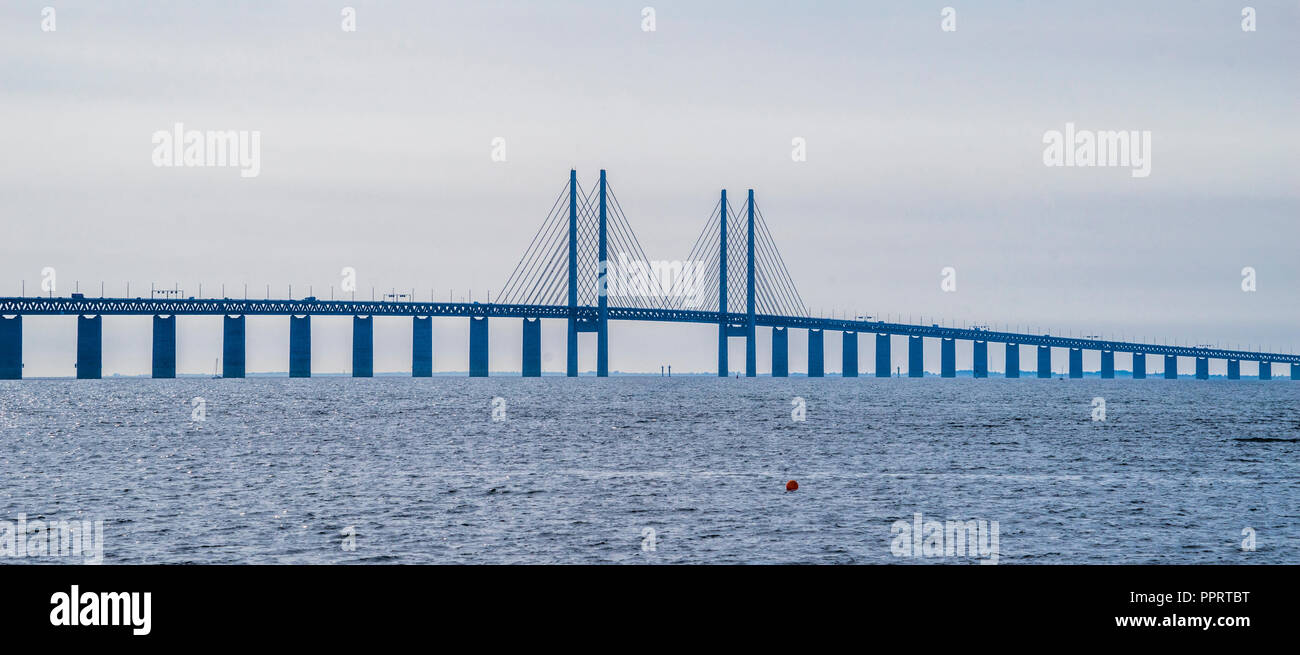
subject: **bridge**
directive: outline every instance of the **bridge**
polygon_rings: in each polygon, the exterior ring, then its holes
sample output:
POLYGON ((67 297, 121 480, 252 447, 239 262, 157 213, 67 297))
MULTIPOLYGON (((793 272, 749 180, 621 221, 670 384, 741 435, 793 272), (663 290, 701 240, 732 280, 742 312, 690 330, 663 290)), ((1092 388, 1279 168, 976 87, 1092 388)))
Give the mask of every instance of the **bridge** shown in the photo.
POLYGON ((1259 379, 1272 379, 1272 364, 1290 364, 1290 380, 1300 380, 1300 355, 1119 341, 856 319, 813 317, 809 315, 750 189, 737 210, 723 190, 686 260, 659 263, 647 258, 602 169, 597 185, 584 191, 574 170, 495 302, 413 302, 301 299, 162 298, 0 297, 0 379, 22 379, 23 315, 75 315, 77 319, 77 379, 99 379, 102 371, 102 322, 104 316, 152 315, 152 377, 176 377, 176 315, 219 315, 223 317, 222 377, 245 377, 245 316, 284 315, 290 318, 289 377, 311 377, 311 316, 353 316, 353 377, 373 377, 373 321, 375 316, 412 318, 412 376, 429 377, 433 370, 432 317, 469 318, 469 376, 488 376, 488 320, 522 319, 522 376, 541 376, 541 320, 567 321, 567 376, 578 376, 578 333, 597 333, 597 376, 608 376, 609 321, 647 321, 698 323, 718 326, 718 376, 729 376, 728 339, 745 339, 745 376, 757 376, 756 330, 771 329, 771 376, 787 377, 789 330, 807 330, 807 376, 824 377, 824 334, 841 333, 842 377, 859 376, 858 340, 860 334, 875 334, 875 377, 890 377, 893 370, 892 343, 895 336, 905 337, 908 377, 922 377, 925 340, 939 340, 942 377, 956 377, 956 341, 972 342, 974 377, 988 377, 988 344, 1004 344, 1007 378, 1019 378, 1021 347, 1035 347, 1038 378, 1051 378, 1053 350, 1067 350, 1069 378, 1083 378, 1083 350, 1100 351, 1101 378, 1115 378, 1115 353, 1129 353, 1133 378, 1146 378, 1146 355, 1164 357, 1163 378, 1175 379, 1179 357, 1195 359, 1195 378, 1209 379, 1209 359, 1227 360, 1227 378, 1241 379, 1241 361, 1256 362, 1259 379))

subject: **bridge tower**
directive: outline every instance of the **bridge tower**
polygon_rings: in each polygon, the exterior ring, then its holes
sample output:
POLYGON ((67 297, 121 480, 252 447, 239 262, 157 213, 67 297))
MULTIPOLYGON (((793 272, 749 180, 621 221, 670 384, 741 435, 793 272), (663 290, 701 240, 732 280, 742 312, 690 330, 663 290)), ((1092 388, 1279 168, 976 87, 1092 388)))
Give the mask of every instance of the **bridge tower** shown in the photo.
POLYGON ((567 377, 574 377, 578 376, 578 321, 577 316, 578 296, 577 285, 578 211, 577 207, 578 197, 576 170, 571 169, 569 188, 568 286, 568 306, 569 310, 567 348, 567 377))
POLYGON ((607 241, 607 193, 606 170, 601 168, 599 179, 599 207, 597 281, 598 309, 597 328, 597 377, 608 377, 608 264, 607 241))
POLYGON ((756 377, 756 345, 755 278, 754 193, 753 189, 749 189, 747 201, 747 289, 746 298, 747 302, 746 343, 746 377, 756 377))
MULTIPOLYGON (((755 247, 755 209, 753 188, 747 191, 746 210, 746 251, 745 255, 746 277, 745 321, 743 325, 735 324, 731 316, 728 291, 729 282, 728 265, 730 257, 728 231, 730 212, 727 199, 727 191, 723 188, 720 195, 718 255, 719 326, 718 375, 725 378, 729 375, 728 352, 728 337, 743 336, 746 340, 746 352, 745 377, 757 376, 756 357, 756 270, 755 247)), ((774 371, 778 368, 775 359, 781 359, 780 355, 774 355, 774 371)))
MULTIPOLYGON (((567 323, 567 376, 578 376, 579 333, 597 332, 597 376, 609 375, 609 324, 610 318, 718 323, 718 374, 728 376, 728 338, 746 338, 745 375, 757 376, 756 330, 760 320, 773 328, 773 374, 780 376, 788 372, 788 331, 791 327, 810 328, 805 306, 780 255, 752 189, 748 190, 744 212, 733 211, 724 189, 688 257, 670 262, 648 259, 603 169, 598 184, 587 191, 579 182, 576 170, 571 169, 566 187, 561 189, 555 204, 495 300, 515 311, 537 308, 542 315, 562 306, 567 323), (744 281, 731 274, 744 267, 744 281), (717 306, 713 306, 713 284, 717 284, 717 306)), ((536 324, 525 323, 523 348, 526 376, 539 374, 540 340, 536 324)))
POLYGON ((718 356, 718 377, 729 377, 728 356, 728 338, 729 326, 727 290, 728 286, 727 263, 728 256, 727 237, 728 207, 726 190, 722 189, 720 200, 719 265, 719 333, 718 356))
POLYGON ((569 207, 568 233, 567 296, 569 312, 567 342, 567 357, 566 376, 574 377, 578 376, 578 332, 597 332, 597 376, 602 377, 608 376, 608 295, 607 290, 608 276, 608 196, 606 170, 600 170, 598 197, 598 240, 596 270, 597 315, 594 325, 588 320, 579 318, 579 288, 578 284, 579 258, 579 193, 576 170, 571 169, 568 191, 569 207))

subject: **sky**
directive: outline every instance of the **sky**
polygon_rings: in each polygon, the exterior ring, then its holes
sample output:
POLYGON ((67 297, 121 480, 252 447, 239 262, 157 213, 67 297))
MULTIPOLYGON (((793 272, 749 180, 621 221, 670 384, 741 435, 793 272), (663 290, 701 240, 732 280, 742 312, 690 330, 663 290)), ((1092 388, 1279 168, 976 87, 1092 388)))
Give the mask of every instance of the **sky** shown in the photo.
MULTIPOLYGON (((684 259, 724 187, 736 198, 752 187, 799 292, 813 313, 908 320, 1298 352, 1300 211, 1300 4, 1255 1, 1255 31, 1242 31, 1242 2, 616 2, 86 2, 14 0, 0 12, 0 295, 38 294, 45 267, 55 269, 58 294, 146 295, 150 285, 181 287, 187 295, 266 296, 328 295, 346 266, 357 270, 358 296, 414 288, 417 299, 475 298, 500 290, 574 168, 588 189, 603 167, 650 258, 684 259), (155 167, 153 135, 178 123, 189 129, 260 131, 260 174, 243 178, 236 167, 155 167), (1044 135, 1071 122, 1080 130, 1150 132, 1150 176, 1134 177, 1128 167, 1045 166, 1044 135), (955 268, 956 290, 941 289, 943 268, 955 268), (1256 291, 1241 289, 1245 267, 1255 269, 1256 291), (356 31, 343 30, 344 6, 354 8, 356 31), (795 138, 806 140, 806 160, 791 157, 795 138), (956 30, 943 30, 945 5, 954 9, 956 30), (505 142, 505 162, 492 158, 497 138, 505 142), (654 31, 643 30, 648 3, 654 11, 654 31)), ((620 371, 708 371, 716 366, 716 327, 614 322, 609 366, 620 371)), ((71 316, 24 318, 26 377, 73 375, 76 323, 71 316)), ((148 373, 150 365, 149 317, 107 317, 104 326, 104 375, 148 373)), ((180 317, 178 372, 210 373, 222 347, 219 317, 180 317)), ((287 371, 288 319, 256 316, 248 324, 248 370, 287 371)), ((349 372, 351 325, 347 317, 313 319, 313 370, 349 372)), ((379 318, 375 328, 375 371, 410 371, 410 319, 379 318)), ((468 319, 435 319, 435 370, 467 370, 468 319)), ((514 319, 492 321, 492 370, 519 370, 521 327, 514 319)), ((543 370, 564 369, 564 323, 543 324, 543 370)), ((790 369, 804 371, 805 337, 796 331, 790 339, 790 369)), ((583 334, 580 366, 595 368, 595 336, 583 334)), ((827 369, 839 370, 839 336, 826 339, 827 369)), ((770 368, 767 330, 759 330, 759 371, 770 368)), ((873 366, 874 339, 861 339, 862 368, 873 366)), ((743 367, 744 340, 732 339, 731 365, 743 367)), ((970 367, 969 343, 958 347, 958 368, 970 367)), ((938 347, 928 347, 927 369, 938 370, 938 347)))

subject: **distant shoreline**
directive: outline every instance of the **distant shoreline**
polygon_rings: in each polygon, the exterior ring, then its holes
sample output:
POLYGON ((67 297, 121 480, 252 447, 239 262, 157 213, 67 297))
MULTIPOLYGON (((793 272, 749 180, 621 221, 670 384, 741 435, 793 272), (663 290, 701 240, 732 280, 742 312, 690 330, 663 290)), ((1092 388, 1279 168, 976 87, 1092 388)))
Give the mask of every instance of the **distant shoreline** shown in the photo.
MULTIPOLYGON (((631 372, 611 371, 609 377, 719 377, 716 373, 704 372, 674 372, 671 376, 663 375, 657 372, 631 372)), ((249 372, 243 378, 289 378, 288 372, 249 372)), ((154 379, 150 374, 128 375, 114 374, 105 376, 101 379, 154 379)), ((311 378, 328 377, 353 378, 350 373, 343 372, 321 373, 312 372, 311 378)), ((433 372, 432 377, 469 377, 468 371, 433 372)), ((412 378, 411 372, 377 372, 371 377, 393 377, 412 378)), ((76 380, 75 376, 40 376, 23 378, 23 380, 76 380)), ((522 377, 521 371, 491 371, 488 377, 522 377)), ((209 374, 177 374, 175 378, 164 379, 215 379, 209 374)), ((1036 370, 1021 371, 1020 379, 1039 379, 1036 370)), ((1115 370, 1115 379, 1133 379, 1131 371, 1115 370)), ((955 378, 974 378, 973 370, 960 370, 956 372, 955 378)), ((1083 379, 1102 379, 1099 371, 1084 371, 1083 379)), ((1004 372, 990 371, 987 379, 1007 379, 1004 372)), ((1148 371, 1147 380, 1165 380, 1161 371, 1154 374, 1148 371)), ((541 377, 566 377, 565 372, 542 372, 541 377)), ((1070 379, 1066 372, 1053 372, 1051 378, 1070 379)), ((923 378, 942 378, 939 373, 926 371, 923 378)), ((596 371, 581 372, 578 377, 596 377, 596 371)), ((789 373, 789 378, 809 378, 805 373, 789 373)), ((1227 375, 1213 374, 1208 379, 1228 380, 1227 375)), ((824 378, 844 378, 841 374, 828 372, 824 378)), ((1177 379, 1196 379, 1194 374, 1180 374, 1177 379)), ((1237 381, 1257 380, 1257 377, 1242 375, 1237 381)), ((1288 376, 1274 376, 1271 381, 1289 380, 1288 376)), ((876 378, 874 374, 860 374, 858 378, 876 378)), ((905 374, 889 376, 893 378, 909 378, 905 374)), ((760 374, 759 378, 771 378, 771 374, 760 374)), ((737 377, 734 371, 730 377, 737 377)), ((739 377, 745 377, 742 371, 739 377)))

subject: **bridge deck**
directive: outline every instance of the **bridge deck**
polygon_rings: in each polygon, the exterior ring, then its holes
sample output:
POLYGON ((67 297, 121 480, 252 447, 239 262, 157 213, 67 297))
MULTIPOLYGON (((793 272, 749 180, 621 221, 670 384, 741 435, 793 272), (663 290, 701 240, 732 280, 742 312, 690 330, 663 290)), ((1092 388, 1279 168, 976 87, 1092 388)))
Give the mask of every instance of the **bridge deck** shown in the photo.
MULTIPOLYGON (((598 320, 598 307, 581 305, 572 311, 567 305, 538 305, 481 303, 399 302, 302 299, 186 299, 11 297, 0 299, 0 315, 308 315, 482 317, 568 319, 571 315, 581 319, 598 320)), ((1300 364, 1300 354, 1273 353, 1079 338, 962 328, 826 318, 755 314, 755 323, 759 326, 888 334, 1077 349, 1265 362, 1300 364)), ((717 325, 722 319, 720 312, 677 309, 657 309, 608 307, 608 319, 615 320, 699 323, 717 325)), ((747 319, 745 313, 727 313, 728 323, 743 325, 747 319)))

